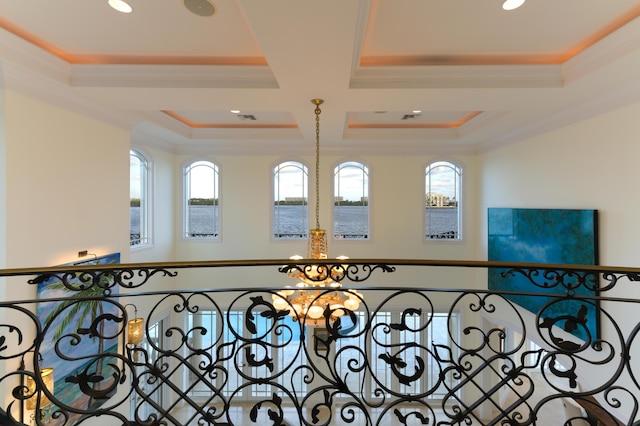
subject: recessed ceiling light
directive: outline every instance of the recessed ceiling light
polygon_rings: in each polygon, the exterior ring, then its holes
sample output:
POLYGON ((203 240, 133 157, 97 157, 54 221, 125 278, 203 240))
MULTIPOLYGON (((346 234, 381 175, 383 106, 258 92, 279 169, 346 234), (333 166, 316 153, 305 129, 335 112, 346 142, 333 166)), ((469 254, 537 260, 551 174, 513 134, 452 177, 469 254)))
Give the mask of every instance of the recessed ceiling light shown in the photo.
POLYGON ((505 0, 502 6, 504 10, 513 10, 518 8, 524 4, 525 0, 505 0))
POLYGON ((128 3, 123 0, 108 0, 108 4, 114 9, 120 12, 124 13, 128 13, 132 12, 132 8, 128 3))
POLYGON ((413 110, 412 113, 417 114, 421 113, 423 111, 419 110, 413 110))
POLYGON ((230 112, 236 114, 240 113, 240 110, 230 110, 230 112))

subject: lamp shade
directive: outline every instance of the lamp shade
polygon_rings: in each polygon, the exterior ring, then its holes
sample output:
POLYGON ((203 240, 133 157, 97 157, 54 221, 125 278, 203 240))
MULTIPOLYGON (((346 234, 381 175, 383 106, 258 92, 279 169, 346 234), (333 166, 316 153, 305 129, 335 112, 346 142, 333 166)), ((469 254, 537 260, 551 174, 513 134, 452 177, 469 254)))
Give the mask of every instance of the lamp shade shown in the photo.
MULTIPOLYGON (((35 382, 31 376, 27 376, 26 383, 28 394, 33 394, 33 396, 26 400, 26 408, 29 410, 33 410, 37 408, 37 388, 35 382)), ((54 393, 54 368, 44 368, 39 372, 44 386, 48 389, 50 393, 54 393)), ((44 407, 50 403, 50 401, 45 393, 40 393, 41 397, 40 407, 44 407)))
POLYGON ((144 319, 142 318, 136 318, 129 321, 127 328, 127 338, 128 344, 136 346, 142 342, 143 337, 143 333, 144 319))

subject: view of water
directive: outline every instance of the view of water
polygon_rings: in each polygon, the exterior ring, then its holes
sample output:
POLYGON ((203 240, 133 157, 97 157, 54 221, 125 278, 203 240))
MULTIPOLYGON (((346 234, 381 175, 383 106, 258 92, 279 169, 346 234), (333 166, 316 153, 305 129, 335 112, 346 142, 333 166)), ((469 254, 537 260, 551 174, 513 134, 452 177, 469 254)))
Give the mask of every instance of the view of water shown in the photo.
POLYGON ((425 209, 425 218, 427 225, 427 236, 431 235, 431 238, 438 239, 444 238, 445 239, 455 238, 459 231, 457 222, 458 208, 432 208, 430 209, 425 209))
MULTIPOLYGON (((334 206, 334 217, 336 221, 336 227, 335 231, 343 238, 367 238, 369 234, 368 223, 368 208, 361 206, 334 206)), ((308 222, 306 216, 301 215, 301 211, 306 211, 302 206, 280 206, 274 212, 274 234, 280 238, 305 238, 308 228, 315 225, 308 222)))
POLYGON ((334 206, 334 230, 335 234, 341 238, 368 238, 369 234, 369 211, 367 206, 334 206))
POLYGON ((189 236, 195 237, 200 236, 207 237, 219 235, 219 207, 214 205, 198 205, 194 206, 190 206, 189 211, 188 224, 189 222, 189 236))
MULTIPOLYGON (((334 206, 334 216, 337 220, 336 231, 346 238, 367 238, 369 234, 367 215, 368 209, 358 206, 334 206)), ((278 215, 274 215, 274 234, 279 235, 283 238, 304 238, 309 227, 315 225, 308 222, 307 217, 300 217, 301 206, 279 206, 278 215)), ((457 208, 435 208, 426 210, 425 215, 428 225, 428 233, 438 238, 451 238, 458 234, 457 217, 457 208)), ((219 213, 218 206, 191 206, 190 224, 192 234, 203 236, 217 234, 218 230, 214 229, 213 224, 219 213)), ((139 234, 140 224, 140 207, 130 207, 131 235, 139 234)))
POLYGON ((274 216, 273 233, 276 238, 288 238, 292 239, 299 238, 304 238, 309 228, 307 209, 303 206, 293 206, 280 206, 277 208, 274 207, 274 216))

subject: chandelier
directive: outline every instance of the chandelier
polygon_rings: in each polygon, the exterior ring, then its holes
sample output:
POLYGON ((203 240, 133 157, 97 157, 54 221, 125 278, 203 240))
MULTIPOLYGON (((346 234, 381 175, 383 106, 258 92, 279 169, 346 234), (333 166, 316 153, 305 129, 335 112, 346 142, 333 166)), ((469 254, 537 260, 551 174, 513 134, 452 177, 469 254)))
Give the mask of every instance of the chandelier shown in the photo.
MULTIPOLYGON (((358 309, 362 295, 354 290, 341 291, 341 281, 345 276, 348 266, 340 264, 333 265, 326 263, 292 266, 287 269, 288 276, 296 280, 295 287, 279 291, 273 295, 273 302, 276 309, 282 310, 289 309, 289 315, 295 319, 309 325, 316 325, 324 317, 325 323, 334 321, 344 315, 358 309)), ((316 116, 315 171, 315 214, 316 228, 309 230, 307 259, 320 260, 328 260, 328 249, 327 238, 325 230, 320 228, 319 219, 319 164, 320 142, 320 119, 322 99, 312 99, 311 102, 316 106, 314 111, 316 116)), ((296 255, 289 258, 293 260, 302 260, 302 256, 296 255)), ((339 256, 337 260, 345 260, 347 256, 339 256)))

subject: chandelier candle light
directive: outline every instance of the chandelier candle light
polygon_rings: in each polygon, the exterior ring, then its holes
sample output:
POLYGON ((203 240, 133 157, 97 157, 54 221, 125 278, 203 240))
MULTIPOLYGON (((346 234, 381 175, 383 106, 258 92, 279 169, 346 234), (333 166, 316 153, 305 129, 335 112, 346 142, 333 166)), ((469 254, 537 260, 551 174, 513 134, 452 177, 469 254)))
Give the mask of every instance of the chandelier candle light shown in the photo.
MULTIPOLYGON (((284 310, 289 309, 289 314, 297 321, 301 321, 309 325, 318 325, 318 321, 324 317, 326 323, 332 322, 346 313, 358 309, 362 295, 354 290, 340 291, 341 285, 340 281, 344 278, 347 265, 330 265, 325 263, 291 267, 288 270, 288 275, 296 280, 295 288, 280 291, 273 295, 273 301, 275 309, 284 310)), ((320 141, 320 119, 322 99, 312 99, 311 102, 315 105, 316 125, 315 182, 315 210, 316 228, 309 230, 307 259, 322 260, 328 258, 328 244, 325 230, 320 228, 319 219, 319 163, 320 141)), ((302 260, 302 256, 296 255, 289 258, 293 260, 302 260)), ((347 259, 347 256, 339 256, 339 260, 347 259)))

